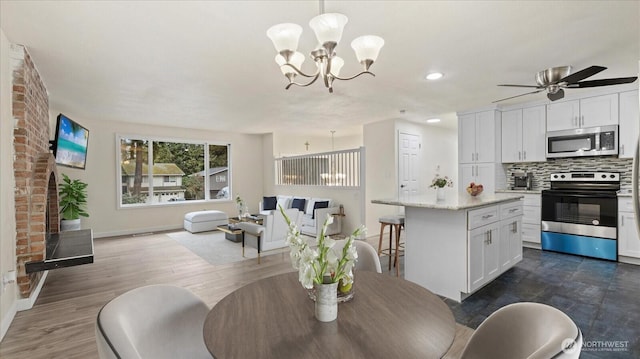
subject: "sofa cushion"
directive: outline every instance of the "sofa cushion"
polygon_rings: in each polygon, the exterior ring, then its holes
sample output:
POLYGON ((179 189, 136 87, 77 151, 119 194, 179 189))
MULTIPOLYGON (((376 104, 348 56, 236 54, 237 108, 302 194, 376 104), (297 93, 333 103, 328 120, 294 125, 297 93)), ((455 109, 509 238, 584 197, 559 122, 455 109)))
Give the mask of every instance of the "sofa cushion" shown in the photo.
POLYGON ((311 218, 314 219, 315 217, 315 209, 322 208, 328 208, 329 201, 317 201, 315 203, 314 201, 312 216, 311 218))
POLYGON ((329 207, 331 207, 332 206, 331 199, 327 198, 310 198, 307 202, 304 210, 305 214, 312 215, 313 215, 314 207, 314 203, 317 202, 322 202, 326 201, 329 203, 329 207))
POLYGON ((278 209, 279 210, 281 206, 284 210, 291 208, 291 206, 292 196, 288 196, 278 195, 277 198, 277 202, 276 209, 278 209))
POLYGON ((296 208, 300 211, 305 211, 305 208, 306 200, 302 198, 293 198, 291 206, 291 208, 296 208))
POLYGON ((276 208, 277 202, 277 198, 274 196, 270 197, 263 197, 263 210, 275 210, 276 208))

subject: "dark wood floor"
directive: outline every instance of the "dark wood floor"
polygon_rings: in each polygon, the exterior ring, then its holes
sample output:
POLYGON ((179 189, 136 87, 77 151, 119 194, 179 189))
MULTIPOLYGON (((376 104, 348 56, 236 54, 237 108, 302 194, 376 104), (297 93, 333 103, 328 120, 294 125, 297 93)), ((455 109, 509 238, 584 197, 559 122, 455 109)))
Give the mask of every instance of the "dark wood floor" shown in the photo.
MULTIPOLYGON (((0 357, 4 359, 97 358, 94 329, 96 315, 102 306, 116 296, 136 287, 150 284, 167 283, 186 287, 201 297, 211 307, 230 292, 250 282, 273 275, 292 271, 288 253, 265 256, 258 266, 256 259, 216 266, 210 264, 163 234, 145 236, 95 239, 95 264, 59 269, 50 271, 47 280, 33 309, 18 313, 0 345, 0 357)), ((447 357, 456 358, 473 330, 459 325, 456 340, 447 357)))

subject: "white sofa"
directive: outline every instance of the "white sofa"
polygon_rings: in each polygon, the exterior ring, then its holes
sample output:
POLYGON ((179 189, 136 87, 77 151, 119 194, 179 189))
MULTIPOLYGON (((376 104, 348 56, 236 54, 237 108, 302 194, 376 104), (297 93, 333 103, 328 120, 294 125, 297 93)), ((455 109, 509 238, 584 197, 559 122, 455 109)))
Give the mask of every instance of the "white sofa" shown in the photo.
MULTIPOLYGON (((299 228, 301 233, 310 236, 316 237, 321 229, 327 215, 335 215, 333 223, 327 228, 326 235, 334 235, 342 233, 342 222, 341 211, 340 205, 331 199, 327 198, 305 197, 277 195, 276 197, 277 201, 276 210, 281 206, 286 209, 290 209, 294 198, 305 199, 305 205, 304 210, 299 228), (318 202, 324 202, 328 202, 328 208, 316 208, 314 213, 314 205, 318 202)), ((268 214, 273 211, 263 209, 263 201, 260 201, 259 206, 260 214, 268 214)))
MULTIPOLYGON (((260 263, 260 256, 261 252, 269 250, 287 247, 285 240, 287 236, 288 226, 284 217, 280 211, 273 210, 268 214, 262 214, 259 216, 263 217, 263 224, 259 225, 251 222, 241 222, 236 224, 236 228, 243 229, 242 251, 244 256, 244 247, 248 245, 257 249, 258 253, 258 263, 260 263)), ((290 220, 300 226, 302 215, 298 209, 291 208, 284 211, 290 220)))

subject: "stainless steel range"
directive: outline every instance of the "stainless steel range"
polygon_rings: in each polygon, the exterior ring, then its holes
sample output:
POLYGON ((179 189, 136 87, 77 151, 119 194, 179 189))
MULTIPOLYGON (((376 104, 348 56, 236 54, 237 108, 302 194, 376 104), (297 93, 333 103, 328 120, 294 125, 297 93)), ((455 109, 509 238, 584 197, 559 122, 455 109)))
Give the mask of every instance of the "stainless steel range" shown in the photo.
POLYGON ((610 260, 617 260, 617 192, 620 188, 620 173, 602 172, 567 172, 551 174, 551 189, 542 191, 542 233, 541 237, 542 249, 610 260))

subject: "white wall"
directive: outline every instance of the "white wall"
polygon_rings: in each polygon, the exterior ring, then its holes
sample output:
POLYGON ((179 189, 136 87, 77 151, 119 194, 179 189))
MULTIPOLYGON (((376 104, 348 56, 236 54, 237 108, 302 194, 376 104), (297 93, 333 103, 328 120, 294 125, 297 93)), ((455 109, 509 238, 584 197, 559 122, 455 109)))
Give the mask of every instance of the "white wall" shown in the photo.
MULTIPOLYGON (((8 272, 16 270, 16 234, 15 211, 14 190, 15 186, 13 172, 13 129, 12 100, 12 74, 10 56, 10 44, 3 31, 0 28, 0 175, 0 278, 8 272)), ((16 283, 10 283, 4 291, 0 291, 0 340, 3 338, 16 312, 17 292, 16 283)))
POLYGON ((368 229, 368 236, 374 235, 379 229, 378 217, 392 213, 398 213, 399 208, 371 203, 372 199, 392 198, 397 195, 397 167, 396 163, 397 155, 397 151, 395 129, 395 120, 388 120, 365 125, 363 130, 364 144, 366 155, 366 195, 365 199, 366 209, 366 225, 368 229))
POLYGON ((52 109, 50 113, 53 126, 57 114, 61 112, 80 124, 88 128, 90 132, 86 167, 85 171, 58 166, 58 172, 67 174, 72 178, 78 178, 88 183, 88 208, 89 218, 82 218, 82 228, 92 228, 96 238, 110 236, 182 228, 184 214, 191 211, 209 209, 221 210, 233 216, 238 214, 233 198, 238 195, 242 195, 252 212, 257 210, 257 199, 262 197, 263 179, 263 158, 259 155, 263 149, 262 136, 167 127, 153 127, 123 122, 119 123, 101 121, 99 114, 91 118, 86 118, 74 114, 72 109, 52 109), (116 141, 116 134, 131 135, 142 135, 168 139, 185 140, 203 140, 231 144, 232 192, 233 197, 225 202, 211 202, 201 203, 179 202, 169 205, 154 207, 117 209, 117 199, 118 181, 116 174, 117 159, 116 141))
POLYGON ((420 169, 419 173, 420 183, 419 193, 428 193, 433 190, 428 187, 436 173, 436 167, 440 167, 440 175, 446 175, 453 179, 454 185, 451 191, 455 190, 458 178, 457 169, 457 130, 418 124, 413 122, 392 119, 365 125, 364 130, 364 141, 367 153, 366 171, 367 175, 366 202, 367 206, 366 217, 366 224, 369 229, 369 235, 374 234, 379 227, 378 218, 384 215, 403 213, 403 208, 385 205, 371 204, 371 200, 377 199, 394 198, 398 196, 398 137, 400 132, 419 135, 421 139, 420 160, 420 169))
POLYGON ((363 145, 363 138, 362 133, 358 134, 342 136, 338 131, 334 133, 333 140, 333 150, 332 145, 331 133, 328 130, 326 136, 308 136, 299 134, 287 133, 273 133, 273 155, 277 157, 301 155, 324 152, 358 148, 363 145), (307 150, 305 143, 310 143, 307 150))

